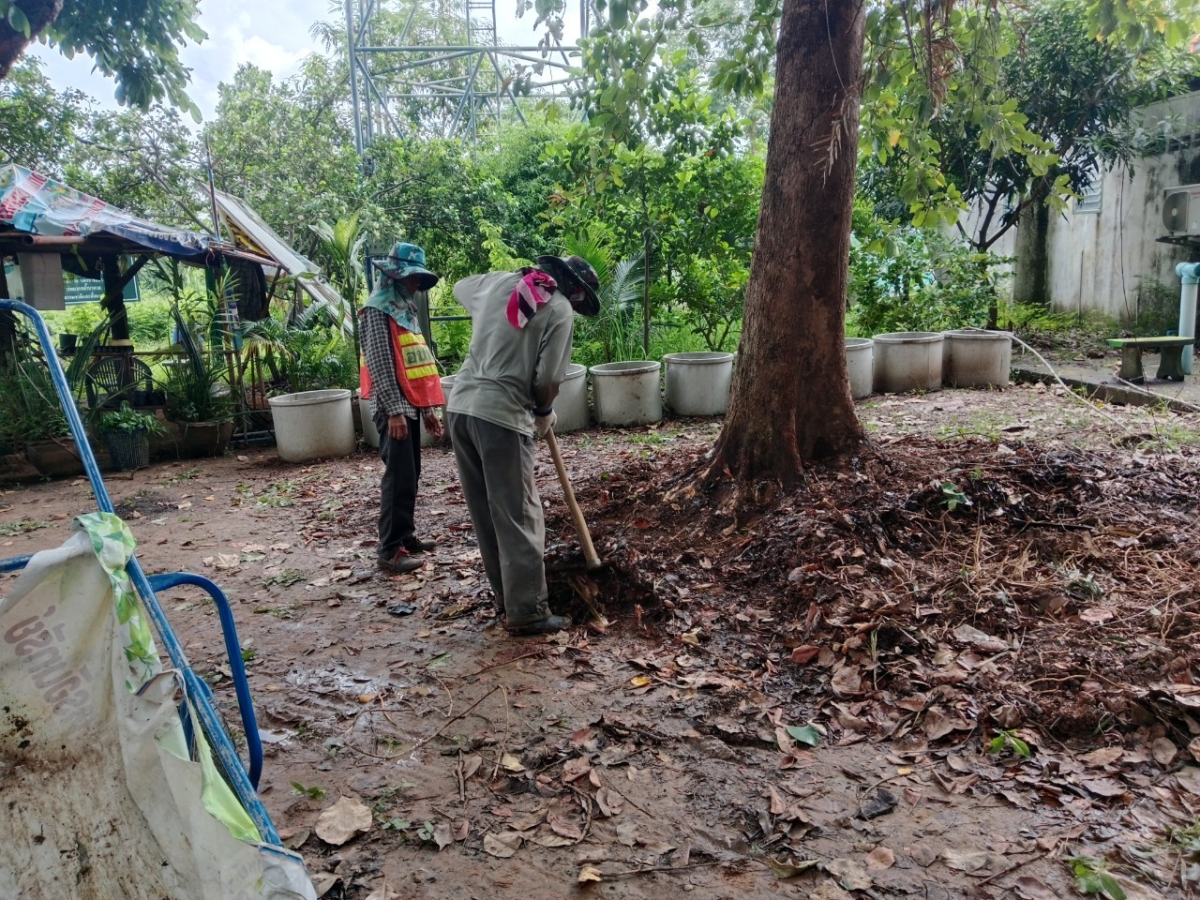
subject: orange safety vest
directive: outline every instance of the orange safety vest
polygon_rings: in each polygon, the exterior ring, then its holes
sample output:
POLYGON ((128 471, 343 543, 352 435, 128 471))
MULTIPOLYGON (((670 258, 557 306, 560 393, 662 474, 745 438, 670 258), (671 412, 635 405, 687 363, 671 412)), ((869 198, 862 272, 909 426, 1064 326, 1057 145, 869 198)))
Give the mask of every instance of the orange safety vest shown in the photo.
MULTIPOLYGON (((403 328, 389 315, 388 320, 394 353, 397 381, 408 401, 418 408, 425 408, 444 405, 445 401, 435 360, 422 335, 403 328)), ((360 396, 370 400, 373 390, 373 382, 365 360, 360 360, 360 396)))

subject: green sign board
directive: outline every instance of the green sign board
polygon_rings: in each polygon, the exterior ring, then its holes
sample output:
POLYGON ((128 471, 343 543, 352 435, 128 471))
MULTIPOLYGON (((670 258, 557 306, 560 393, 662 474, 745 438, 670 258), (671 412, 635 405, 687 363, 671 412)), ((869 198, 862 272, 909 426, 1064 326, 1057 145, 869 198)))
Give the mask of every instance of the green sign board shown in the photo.
MULTIPOLYGON (((103 282, 99 279, 87 279, 64 273, 65 299, 66 304, 71 305, 100 302, 103 292, 103 282)), ((15 296, 20 292, 15 283, 20 279, 19 270, 12 264, 6 264, 4 269, 11 293, 15 296)), ((141 298, 136 276, 124 288, 123 294, 125 302, 138 302, 141 298)))
MULTIPOLYGON (((97 302, 101 301, 103 290, 103 280, 74 277, 67 275, 65 279, 65 303, 69 305, 97 302)), ((124 287, 123 294, 125 302, 136 302, 141 300, 136 276, 124 287)))

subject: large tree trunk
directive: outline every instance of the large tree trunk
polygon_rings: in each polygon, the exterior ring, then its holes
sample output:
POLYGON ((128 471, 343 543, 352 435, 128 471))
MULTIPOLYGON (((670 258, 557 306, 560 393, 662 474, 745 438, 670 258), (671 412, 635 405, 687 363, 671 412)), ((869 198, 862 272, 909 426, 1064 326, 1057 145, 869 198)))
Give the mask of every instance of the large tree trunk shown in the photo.
POLYGON ((60 15, 64 0, 17 0, 16 6, 24 13, 30 24, 30 33, 28 38, 23 32, 13 29, 6 18, 0 18, 0 80, 4 79, 27 46, 49 25, 60 15))
POLYGON ((798 482, 805 462, 850 455, 861 448, 866 438, 857 419, 849 387, 844 345, 845 306, 861 92, 864 6, 853 0, 785 0, 778 47, 775 98, 768 149, 765 186, 746 301, 743 333, 730 407, 707 477, 716 478, 728 470, 744 488, 763 481, 775 481, 786 487, 798 482))

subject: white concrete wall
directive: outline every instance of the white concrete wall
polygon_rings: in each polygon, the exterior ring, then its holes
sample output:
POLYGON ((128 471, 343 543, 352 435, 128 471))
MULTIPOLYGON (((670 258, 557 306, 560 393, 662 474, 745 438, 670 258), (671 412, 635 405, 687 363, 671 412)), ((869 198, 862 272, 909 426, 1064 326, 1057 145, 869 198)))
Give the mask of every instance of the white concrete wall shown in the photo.
MULTIPOLYGON (((1049 274, 1048 281, 1052 305, 1056 311, 1097 311, 1121 320, 1136 315, 1138 277, 1157 277, 1162 283, 1177 289, 1180 283, 1173 270, 1177 262, 1200 261, 1200 249, 1182 248, 1156 241, 1167 233, 1161 219, 1164 188, 1200 182, 1200 91, 1148 106, 1143 113, 1144 127, 1151 130, 1167 120, 1176 139, 1167 153, 1139 161, 1131 172, 1122 165, 1102 175, 1102 195, 1099 213, 1076 212, 1073 200, 1067 213, 1051 218, 1048 239, 1049 274)), ((1013 256, 1016 244, 1015 227, 991 248, 999 256, 1013 256)), ((975 218, 974 211, 963 223, 968 226, 975 218)))

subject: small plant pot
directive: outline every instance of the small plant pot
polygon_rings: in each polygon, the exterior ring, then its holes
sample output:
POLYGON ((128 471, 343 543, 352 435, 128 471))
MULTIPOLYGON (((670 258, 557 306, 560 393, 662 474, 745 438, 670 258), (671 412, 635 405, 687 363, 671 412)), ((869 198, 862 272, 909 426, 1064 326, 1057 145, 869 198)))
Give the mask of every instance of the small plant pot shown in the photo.
POLYGON ((59 349, 63 355, 71 355, 75 353, 77 348, 78 335, 70 333, 60 333, 58 337, 59 349))
POLYGON ((112 458, 113 466, 119 471, 131 471, 149 466, 149 437, 147 429, 127 432, 121 431, 105 432, 105 438, 112 458))

